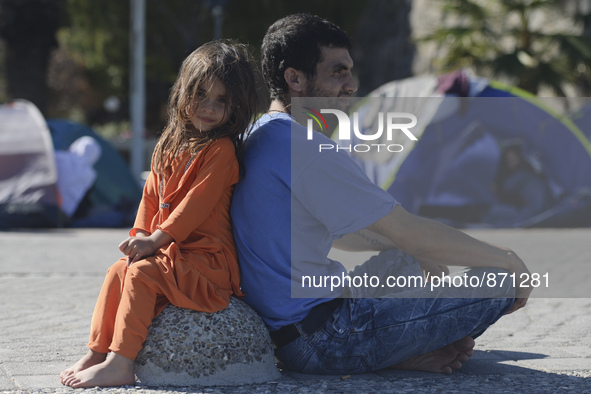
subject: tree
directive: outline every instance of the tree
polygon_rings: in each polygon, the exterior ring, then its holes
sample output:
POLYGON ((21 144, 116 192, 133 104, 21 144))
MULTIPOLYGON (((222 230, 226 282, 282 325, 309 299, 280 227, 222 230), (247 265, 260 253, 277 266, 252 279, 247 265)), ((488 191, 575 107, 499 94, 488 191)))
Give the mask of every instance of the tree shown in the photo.
POLYGON ((425 38, 428 41, 435 41, 443 48, 445 53, 439 61, 440 70, 444 72, 465 67, 473 68, 476 73, 484 76, 503 79, 527 91, 537 94, 541 88, 550 88, 557 96, 566 96, 566 88, 573 85, 580 78, 589 79, 591 74, 585 65, 591 62, 591 40, 579 34, 572 28, 556 28, 554 24, 534 24, 534 17, 540 18, 544 14, 553 16, 564 11, 564 0, 445 0, 443 4, 443 10, 452 21, 425 38))
MULTIPOLYGON (((267 27, 278 18, 294 12, 306 12, 318 14, 335 22, 351 34, 358 27, 357 20, 365 5, 366 0, 352 0, 344 7, 337 1, 304 0, 295 2, 268 0, 166 0, 146 0, 146 107, 146 125, 152 134, 157 134, 162 128, 166 119, 164 110, 170 88, 175 80, 181 63, 186 56, 200 45, 215 38, 216 26, 213 11, 216 6, 223 7, 224 23, 222 27, 222 37, 236 39, 249 45, 256 56, 267 27)), ((117 96, 123 104, 118 119, 125 119, 127 115, 129 69, 129 1, 113 0, 90 1, 84 0, 67 0, 67 16, 59 33, 60 43, 77 62, 84 66, 87 80, 94 90, 94 104, 88 103, 84 110, 86 121, 92 124, 101 122, 106 116, 101 102, 109 96, 117 96)), ((266 95, 264 83, 260 82, 261 94, 266 95)))
POLYGON ((45 114, 47 102, 46 98, 47 88, 46 76, 51 52, 57 45, 56 37, 63 5, 63 0, 0 0, 0 34, 5 42, 5 75, 7 83, 7 92, 10 99, 22 98, 32 102, 45 114))
MULTIPOLYGON (((590 40, 591 40, 591 0, 578 0, 575 16, 575 21, 582 24, 583 28, 582 32, 582 36, 590 40)), ((580 69, 577 76, 575 77, 577 81, 575 82, 579 87, 582 96, 589 96, 591 93, 591 78, 589 77, 591 73, 591 65, 587 64, 579 65, 580 69)))
MULTIPOLYGON (((130 37, 129 38, 130 16, 130 7, 129 0, 104 0, 98 1, 76 0, 67 0, 67 17, 59 32, 60 44, 71 56, 73 60, 84 67, 85 76, 89 86, 91 99, 86 99, 83 110, 85 122, 96 125, 110 121, 119 122, 128 118, 130 37), (116 97, 122 105, 115 114, 108 114, 102 103, 110 97, 116 97)), ((165 107, 170 89, 176 78, 181 62, 193 50, 203 43, 213 38, 213 21, 211 15, 211 7, 221 1, 173 0, 146 0, 146 7, 146 104, 146 125, 151 134, 157 134, 163 127, 165 120, 165 107)))
MULTIPOLYGON (((0 48, 0 62, 3 50, 11 53, 10 75, 5 75, 10 84, 10 95, 28 98, 42 108, 46 116, 68 118, 95 126, 109 122, 120 123, 128 119, 129 81, 129 33, 130 17, 129 0, 0 0, 1 33, 6 45, 0 48), (109 113, 102 104, 110 97, 116 97, 121 104, 117 112, 109 113), (17 64, 13 55, 32 52, 38 57, 34 61, 29 57, 17 64), (50 77, 46 79, 48 58, 50 77), (49 78, 49 97, 45 84, 49 78)), ((152 135, 156 135, 162 128, 166 119, 165 108, 170 88, 175 80, 182 60, 200 45, 213 39, 221 26, 221 36, 249 44, 256 59, 264 33, 273 21, 292 13, 303 12, 319 15, 339 25, 353 38, 354 48, 352 55, 356 64, 354 71, 360 79, 360 95, 390 80, 410 75, 409 67, 414 51, 408 36, 409 31, 408 16, 411 0, 348 0, 346 6, 339 0, 302 0, 296 1, 258 0, 146 0, 146 126, 152 135), (222 8, 223 25, 216 24, 215 10, 222 8)), ((261 80, 261 96, 268 96, 261 80)))

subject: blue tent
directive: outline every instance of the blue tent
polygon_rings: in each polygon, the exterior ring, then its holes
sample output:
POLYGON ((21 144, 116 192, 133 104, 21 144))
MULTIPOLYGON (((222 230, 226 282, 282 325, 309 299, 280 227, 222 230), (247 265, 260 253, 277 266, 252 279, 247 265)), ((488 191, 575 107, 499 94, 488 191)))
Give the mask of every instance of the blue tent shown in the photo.
POLYGON ((589 98, 581 99, 587 102, 579 109, 570 115, 570 118, 576 126, 580 128, 583 133, 588 137, 586 138, 591 138, 591 102, 589 102, 589 98))
POLYGON ((369 130, 375 130, 375 112, 367 108, 378 105, 381 111, 398 112, 414 112, 420 120, 415 131, 420 138, 416 143, 406 144, 403 152, 379 155, 352 154, 376 183, 388 191, 410 212, 437 218, 458 226, 489 225, 501 227, 560 226, 586 226, 591 224, 591 147, 587 138, 571 120, 554 112, 550 106, 550 102, 514 88, 481 78, 471 78, 462 73, 457 73, 451 78, 439 78, 432 76, 417 77, 386 84, 370 94, 368 99, 355 109, 369 130), (552 199, 543 209, 527 217, 516 215, 499 222, 486 223, 486 214, 497 201, 492 189, 504 145, 520 145, 528 162, 542 174, 552 199))
POLYGON ((87 215, 72 222, 70 226, 81 227, 114 227, 127 226, 133 223, 139 202, 141 198, 141 189, 133 177, 123 157, 113 148, 111 144, 96 133, 89 127, 78 123, 64 120, 53 119, 46 121, 52 136, 54 148, 58 150, 66 150, 78 138, 84 136, 90 136, 97 140, 101 146, 102 150, 101 156, 94 167, 97 173, 97 178, 89 196, 91 206, 87 215))

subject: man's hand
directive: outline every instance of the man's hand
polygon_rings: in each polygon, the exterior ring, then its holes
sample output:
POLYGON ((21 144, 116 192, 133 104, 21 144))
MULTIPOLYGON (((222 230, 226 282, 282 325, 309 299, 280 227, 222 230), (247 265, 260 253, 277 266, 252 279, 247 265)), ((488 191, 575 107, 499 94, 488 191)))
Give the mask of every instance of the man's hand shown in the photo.
POLYGON ((447 266, 439 265, 432 263, 422 262, 418 262, 421 267, 425 276, 426 277, 431 278, 435 276, 436 276, 440 277, 443 273, 445 275, 449 275, 449 269, 447 266))
POLYGON ((524 277, 531 278, 531 275, 524 262, 513 252, 509 250, 511 257, 514 261, 514 267, 510 271, 515 274, 516 281, 515 286, 515 300, 513 306, 505 313, 508 314, 512 313, 521 308, 525 306, 530 295, 533 289, 529 280, 526 283, 519 279, 524 277), (521 285, 528 286, 523 288, 521 285), (526 274, 523 277, 522 274, 526 274))
POLYGON ((532 278, 525 264, 512 250, 477 240, 458 230, 435 221, 410 214, 400 206, 396 206, 389 214, 368 227, 368 229, 388 238, 403 251, 416 258, 426 272, 437 273, 438 266, 487 267, 504 269, 515 275, 516 281, 516 287, 515 302, 507 313, 511 313, 525 306, 532 290, 532 286, 524 287, 520 285, 530 285, 530 283, 521 283, 519 279, 532 278))

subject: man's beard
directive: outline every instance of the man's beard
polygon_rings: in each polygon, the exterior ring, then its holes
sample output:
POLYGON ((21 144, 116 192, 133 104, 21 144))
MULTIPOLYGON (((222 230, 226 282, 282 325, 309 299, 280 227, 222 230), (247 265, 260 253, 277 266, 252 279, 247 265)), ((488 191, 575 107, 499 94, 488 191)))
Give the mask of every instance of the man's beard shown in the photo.
POLYGON ((348 113, 350 108, 350 101, 351 95, 344 91, 340 91, 336 97, 332 92, 325 91, 327 90, 317 89, 313 84, 307 88, 305 92, 305 97, 314 98, 326 98, 326 102, 331 104, 331 107, 342 111, 348 113))

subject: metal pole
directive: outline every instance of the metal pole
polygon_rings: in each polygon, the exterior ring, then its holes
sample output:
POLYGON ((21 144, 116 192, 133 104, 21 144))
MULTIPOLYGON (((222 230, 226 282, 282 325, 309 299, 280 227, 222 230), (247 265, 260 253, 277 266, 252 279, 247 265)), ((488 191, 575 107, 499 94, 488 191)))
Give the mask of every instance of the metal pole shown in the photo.
POLYGON ((131 171, 137 182, 142 185, 141 175, 144 170, 145 148, 144 136, 145 126, 145 72, 144 68, 145 48, 145 0, 130 0, 131 12, 131 23, 130 46, 131 63, 130 78, 130 112, 132 137, 130 151, 130 161, 131 171))

